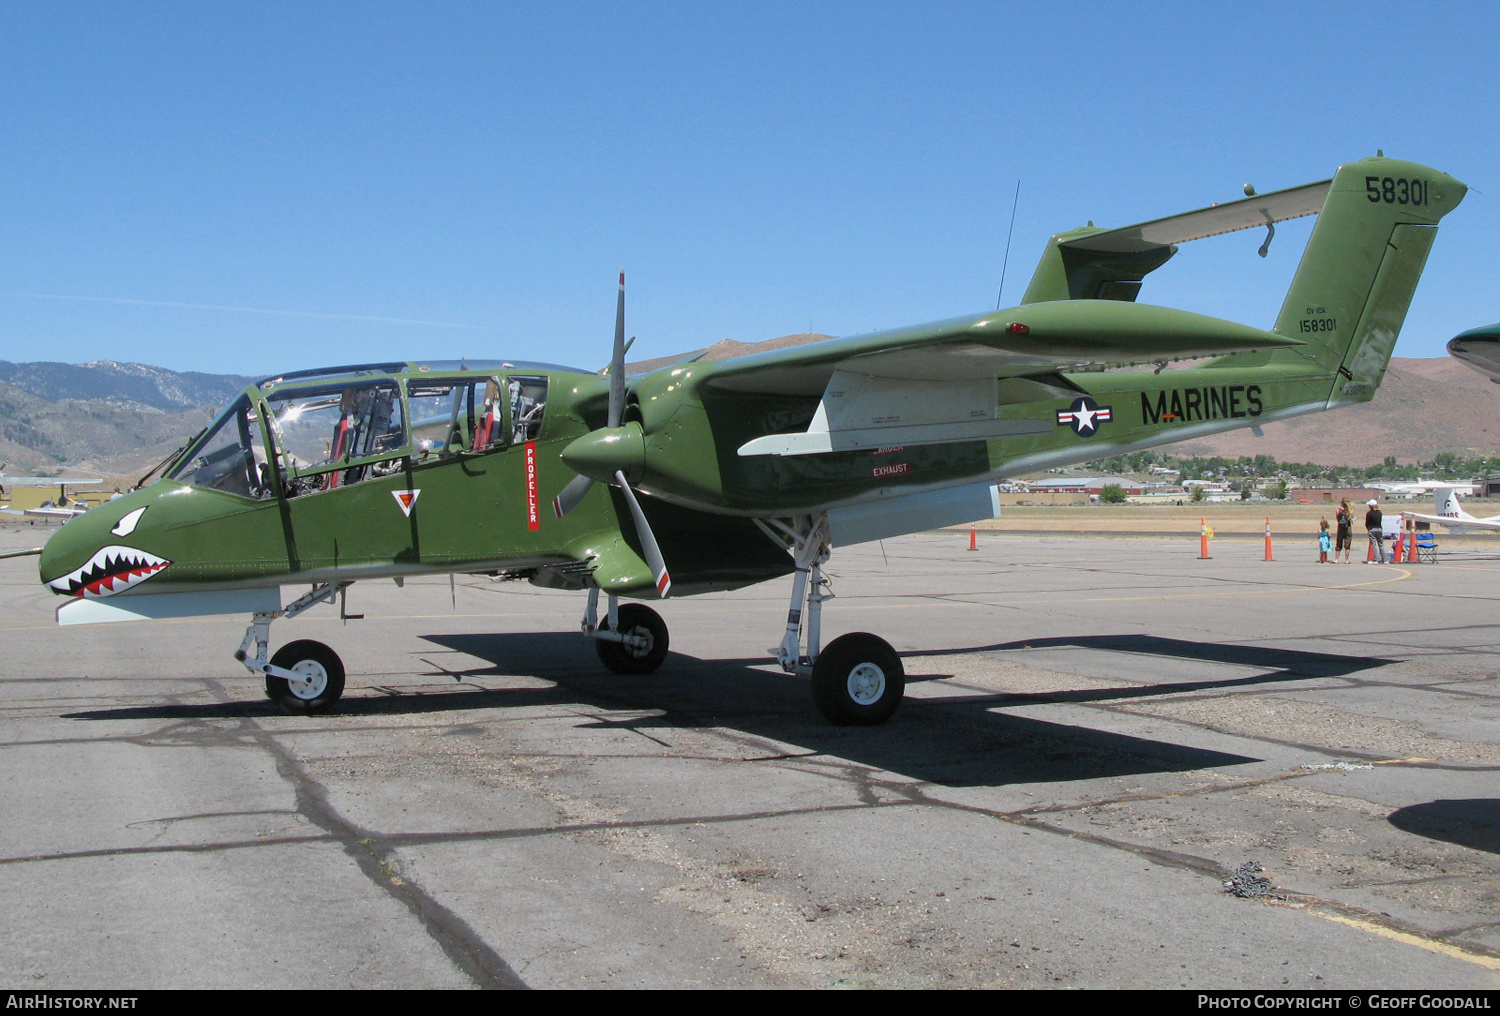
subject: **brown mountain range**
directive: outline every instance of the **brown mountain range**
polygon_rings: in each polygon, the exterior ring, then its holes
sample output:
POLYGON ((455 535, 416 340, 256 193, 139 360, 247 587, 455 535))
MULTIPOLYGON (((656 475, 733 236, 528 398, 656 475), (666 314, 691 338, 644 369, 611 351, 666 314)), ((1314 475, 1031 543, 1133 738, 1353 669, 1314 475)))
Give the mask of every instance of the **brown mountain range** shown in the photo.
POLYGON ((1426 358, 1394 357, 1372 402, 1325 413, 1317 413, 1265 425, 1263 438, 1245 429, 1172 446, 1174 454, 1237 456, 1268 454, 1283 462, 1313 462, 1328 465, 1369 466, 1393 454, 1402 465, 1431 460, 1439 453, 1450 452, 1465 458, 1500 456, 1500 388, 1451 357, 1426 358))

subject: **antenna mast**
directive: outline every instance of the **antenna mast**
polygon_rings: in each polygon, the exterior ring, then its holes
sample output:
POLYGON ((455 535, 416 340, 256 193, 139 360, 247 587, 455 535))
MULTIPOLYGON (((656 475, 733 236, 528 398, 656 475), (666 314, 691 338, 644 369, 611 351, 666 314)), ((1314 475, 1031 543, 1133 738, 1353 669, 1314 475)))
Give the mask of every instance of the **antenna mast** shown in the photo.
POLYGON ((1008 258, 1019 196, 1020 180, 1018 180, 1013 201, 1013 205, 1008 232, 999 290, 997 294, 997 304, 996 309, 1000 310, 1006 272, 1008 265, 1008 258))

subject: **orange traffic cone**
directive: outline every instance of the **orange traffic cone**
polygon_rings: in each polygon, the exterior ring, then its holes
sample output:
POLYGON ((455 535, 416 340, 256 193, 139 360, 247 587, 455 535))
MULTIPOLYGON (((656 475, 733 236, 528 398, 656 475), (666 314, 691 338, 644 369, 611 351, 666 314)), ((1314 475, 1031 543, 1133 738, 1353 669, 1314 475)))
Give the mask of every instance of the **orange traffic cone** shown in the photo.
POLYGON ((1200 518, 1200 559, 1211 559, 1208 552, 1210 531, 1206 522, 1206 518, 1200 518))
POLYGON ((977 551, 977 527, 971 524, 970 542, 968 550, 972 551, 977 551))
POLYGON ((1267 517, 1265 525, 1265 553, 1264 560, 1269 562, 1273 560, 1271 526, 1269 517, 1267 517))

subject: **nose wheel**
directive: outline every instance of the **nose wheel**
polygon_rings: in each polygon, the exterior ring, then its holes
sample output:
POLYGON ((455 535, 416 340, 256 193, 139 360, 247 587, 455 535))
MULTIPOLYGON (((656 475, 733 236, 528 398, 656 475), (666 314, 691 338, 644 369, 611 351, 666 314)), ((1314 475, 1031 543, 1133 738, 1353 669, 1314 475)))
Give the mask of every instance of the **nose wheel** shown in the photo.
POLYGON ((649 607, 639 604, 628 604, 617 607, 617 626, 614 630, 622 637, 622 641, 595 640, 595 645, 598 656, 607 669, 616 674, 638 675, 654 673, 666 658, 669 645, 668 629, 661 617, 649 607))
POLYGON ((338 655, 328 645, 312 640, 297 640, 283 647, 272 657, 271 664, 290 676, 282 677, 267 674, 265 679, 266 695, 284 712, 291 714, 312 714, 325 712, 332 708, 343 693, 345 681, 344 667, 338 655))

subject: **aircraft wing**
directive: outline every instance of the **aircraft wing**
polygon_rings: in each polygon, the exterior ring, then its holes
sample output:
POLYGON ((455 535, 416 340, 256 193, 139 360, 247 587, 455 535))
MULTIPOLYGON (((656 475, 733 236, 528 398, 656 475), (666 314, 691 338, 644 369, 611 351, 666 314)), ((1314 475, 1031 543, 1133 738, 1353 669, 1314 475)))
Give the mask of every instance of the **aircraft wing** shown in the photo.
POLYGON ((1049 432, 1053 422, 1026 418, 1004 418, 998 411, 1011 404, 1072 398, 1083 391, 1060 372, 1221 355, 1302 345, 1298 339, 1184 311, 1112 300, 1051 301, 896 331, 827 340, 704 364, 700 386, 728 391, 823 397, 807 433, 766 435, 741 445, 739 455, 788 455, 813 454, 899 444, 934 444, 1049 432))
POLYGON ((1301 340, 1186 311, 1119 301, 1093 300, 1042 303, 893 331, 831 339, 783 349, 761 352, 706 364, 707 386, 728 390, 783 394, 820 394, 836 370, 896 380, 929 381, 971 380, 977 375, 1016 377, 1045 372, 1140 364, 1304 345, 1301 340))
POLYGON ((71 487, 84 484, 100 484, 104 482, 101 477, 55 477, 11 476, 0 474, 0 487, 53 487, 66 486, 71 487))
MULTIPOLYGON (((36 508, 28 508, 21 511, 24 516, 58 518, 72 518, 85 513, 89 508, 74 509, 65 507, 40 507, 36 508)), ((11 509, 9 513, 15 511, 11 509)))

